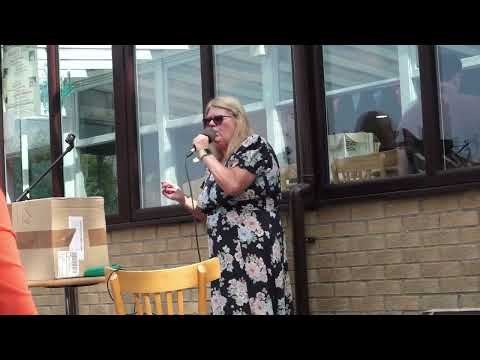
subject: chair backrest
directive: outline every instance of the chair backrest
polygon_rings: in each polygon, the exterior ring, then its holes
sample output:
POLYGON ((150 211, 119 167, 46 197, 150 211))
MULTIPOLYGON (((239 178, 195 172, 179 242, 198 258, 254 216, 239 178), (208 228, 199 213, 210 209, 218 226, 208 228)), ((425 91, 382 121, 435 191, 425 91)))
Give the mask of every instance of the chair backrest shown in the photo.
POLYGON ((366 155, 354 156, 346 158, 334 159, 332 163, 332 169, 333 179, 335 183, 346 183, 367 180, 379 177, 386 177, 385 164, 386 155, 381 152, 366 155))
POLYGON ((384 151, 381 153, 385 154, 385 159, 384 163, 386 172, 388 177, 390 173, 397 176, 404 176, 408 175, 408 158, 406 149, 402 147, 398 147, 391 150, 384 151))
POLYGON ((134 296, 135 312, 137 315, 148 314, 150 315, 154 313, 150 297, 153 297, 155 308, 155 313, 161 315, 165 314, 162 304, 161 294, 166 294, 166 314, 170 315, 174 315, 174 303, 173 298, 176 291, 178 315, 184 315, 184 295, 183 290, 188 289, 198 289, 198 314, 205 315, 208 313, 207 308, 207 284, 214 280, 219 279, 221 270, 219 260, 217 257, 195 264, 168 269, 144 271, 137 271, 117 270, 107 267, 105 272, 109 287, 112 291, 116 313, 120 315, 127 314, 122 296, 125 292, 134 296))

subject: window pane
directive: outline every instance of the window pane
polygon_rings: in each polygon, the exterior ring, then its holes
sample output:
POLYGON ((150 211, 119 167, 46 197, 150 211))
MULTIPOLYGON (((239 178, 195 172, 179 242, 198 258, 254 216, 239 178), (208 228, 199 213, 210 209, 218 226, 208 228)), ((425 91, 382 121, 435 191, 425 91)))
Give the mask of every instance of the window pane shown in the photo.
MULTIPOLYGON (((202 129, 201 121, 203 112, 200 69, 200 53, 199 46, 185 45, 136 45, 137 116, 138 121, 140 173, 141 185, 141 207, 145 208, 172 205, 177 203, 161 196, 160 190, 160 181, 167 180, 179 185, 189 195, 185 167, 185 155, 191 147, 192 140, 202 129)), ((204 166, 198 163, 192 163, 191 157, 187 163, 189 175, 193 188, 198 189, 204 174, 204 166)))
POLYGON ((278 60, 279 62, 278 66, 279 88, 279 95, 280 101, 292 101, 293 97, 293 90, 292 71, 291 50, 291 46, 278 46, 278 60))
POLYGON ((267 139, 276 152, 281 168, 281 178, 282 190, 287 190, 287 184, 296 181, 297 173, 296 161, 292 71, 291 56, 291 47, 287 45, 222 45, 215 48, 216 94, 233 96, 238 98, 247 111, 251 125, 255 132, 267 139))
POLYGON ((327 108, 329 162, 331 183, 338 183, 371 180, 384 177, 400 176, 424 172, 425 167, 423 150, 422 119, 417 50, 415 46, 399 45, 334 45, 323 47, 326 100, 327 108))
MULTIPOLYGON (((12 202, 50 166, 50 131, 49 126, 47 61, 46 46, 32 45, 3 45, 2 50, 2 75, 3 97, 2 101, 5 137, 6 177, 7 199, 12 202)), ((35 186, 30 195, 31 198, 42 198, 52 196, 52 182, 50 173, 35 186)))
POLYGON ((442 160, 444 169, 460 168, 480 165, 480 124, 478 118, 480 111, 480 45, 449 45, 437 47, 437 60, 438 80, 441 129, 441 138, 443 146, 443 153, 442 160))
MULTIPOLYGON (((115 147, 115 124, 112 65, 112 54, 111 45, 59 45, 60 80, 61 84, 61 104, 63 137, 70 132, 76 134, 75 149, 64 157, 65 196, 69 197, 80 196, 104 196, 106 214, 118 214, 117 161, 115 147)), ((68 145, 63 141, 64 150, 68 145)))

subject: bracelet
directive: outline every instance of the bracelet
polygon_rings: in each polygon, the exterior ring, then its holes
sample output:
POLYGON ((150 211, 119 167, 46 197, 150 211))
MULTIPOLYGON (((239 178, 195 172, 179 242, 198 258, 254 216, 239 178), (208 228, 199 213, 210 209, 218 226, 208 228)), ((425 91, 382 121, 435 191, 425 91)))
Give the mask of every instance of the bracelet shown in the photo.
POLYGON ((204 159, 202 158, 204 157, 213 153, 209 150, 211 149, 205 148, 207 149, 202 149, 197 152, 197 158, 200 160, 204 159))

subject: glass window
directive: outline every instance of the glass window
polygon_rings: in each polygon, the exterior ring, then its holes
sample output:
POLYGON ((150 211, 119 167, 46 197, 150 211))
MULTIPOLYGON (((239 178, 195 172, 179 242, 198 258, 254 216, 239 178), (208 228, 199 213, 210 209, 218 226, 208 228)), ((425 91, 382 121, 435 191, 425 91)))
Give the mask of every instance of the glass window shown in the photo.
MULTIPOLYGON (((167 180, 179 185, 189 195, 185 167, 185 155, 191 147, 192 140, 202 129, 201 121, 203 112, 201 84, 200 57, 200 46, 186 45, 136 45, 136 76, 138 135, 141 188, 140 193, 141 208, 145 208, 172 205, 177 203, 162 196, 160 192, 160 180, 167 180)), ((194 192, 198 192, 204 172, 203 164, 192 163, 191 158, 187 162, 189 175, 194 192)))
MULTIPOLYGON (((48 77, 46 45, 3 45, 2 49, 2 98, 5 140, 6 176, 7 201, 13 201, 50 166, 50 134, 48 100, 48 77)), ((30 198, 42 198, 52 196, 52 185, 51 172, 30 192, 30 198)))
POLYGON ((444 170, 475 166, 480 165, 480 124, 479 120, 480 108, 480 45, 446 45, 437 47, 437 62, 440 115, 441 137, 443 148, 442 161, 444 170))
POLYGON ((221 45, 215 47, 216 94, 237 97, 245 108, 254 131, 265 138, 271 144, 277 155, 280 165, 282 190, 286 190, 289 183, 296 182, 297 175, 293 97, 293 88, 291 54, 291 47, 287 45, 221 45))
MULTIPOLYGON (((105 201, 105 210, 107 215, 118 213, 117 161, 115 147, 115 124, 112 61, 112 52, 111 45, 59 45, 60 89, 63 139, 70 131, 76 135, 75 149, 64 157, 65 196, 69 197, 80 196, 103 196, 105 201)), ((62 140, 64 148, 69 146, 62 140)))
POLYGON ((417 48, 409 45, 331 45, 323 47, 324 71, 326 98, 330 179, 332 183, 339 183, 370 180, 378 178, 424 173, 425 167, 422 128, 423 130, 420 94, 417 48))

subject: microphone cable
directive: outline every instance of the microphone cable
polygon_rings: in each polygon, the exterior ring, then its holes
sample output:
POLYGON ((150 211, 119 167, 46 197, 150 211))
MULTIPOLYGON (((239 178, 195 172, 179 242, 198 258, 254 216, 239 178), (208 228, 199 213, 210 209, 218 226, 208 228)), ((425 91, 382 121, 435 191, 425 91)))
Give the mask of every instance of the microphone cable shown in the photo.
MULTIPOLYGON (((187 163, 187 159, 195 153, 195 147, 193 147, 191 151, 185 155, 185 171, 188 184, 189 188, 192 205, 192 212, 194 224, 195 233, 195 237, 199 262, 202 261, 200 252, 199 247, 198 233, 197 226, 197 220, 194 214, 195 208, 191 183, 189 175, 187 163)), ((208 128, 204 128, 201 134, 207 136, 209 139, 209 144, 214 140, 216 133, 212 128, 206 127, 208 128)))
POLYGON ((195 237, 199 262, 201 262, 202 261, 200 252, 199 247, 198 233, 197 226, 197 220, 194 213, 195 209, 194 201, 193 197, 193 193, 187 165, 187 159, 194 153, 192 152, 188 152, 185 158, 185 171, 188 184, 190 193, 190 197, 192 205, 192 213, 194 224, 195 233, 195 237))

